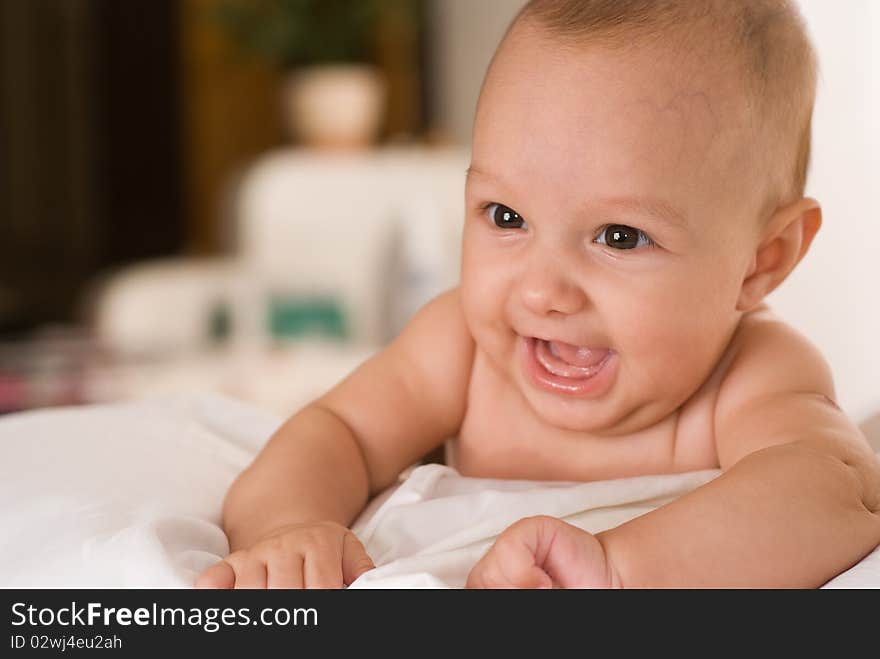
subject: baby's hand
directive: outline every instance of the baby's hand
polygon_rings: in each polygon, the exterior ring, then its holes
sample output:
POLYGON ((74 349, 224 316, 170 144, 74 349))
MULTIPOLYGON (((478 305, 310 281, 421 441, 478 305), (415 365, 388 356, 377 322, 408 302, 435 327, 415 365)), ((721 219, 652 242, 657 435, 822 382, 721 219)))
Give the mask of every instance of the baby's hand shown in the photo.
POLYGON ((332 522, 289 525, 278 530, 247 549, 235 551, 200 574, 195 583, 196 588, 233 588, 237 589, 272 588, 342 588, 375 566, 358 539, 348 528, 332 522))
POLYGON ((556 518, 545 516, 524 518, 510 526, 497 538, 495 543, 470 572, 467 582, 467 588, 613 588, 619 585, 614 569, 598 539, 591 534, 556 518))

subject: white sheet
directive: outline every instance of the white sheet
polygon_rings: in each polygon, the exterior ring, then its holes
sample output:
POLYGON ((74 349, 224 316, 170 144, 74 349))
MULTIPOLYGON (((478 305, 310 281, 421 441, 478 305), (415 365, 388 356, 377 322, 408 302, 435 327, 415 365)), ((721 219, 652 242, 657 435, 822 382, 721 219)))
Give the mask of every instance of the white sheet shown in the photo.
MULTIPOLYGON (((0 417, 0 587, 190 587, 197 573, 227 553, 227 540, 218 524, 223 495, 236 474, 246 466, 282 419, 224 397, 204 395, 100 406, 46 410, 0 417)), ((509 523, 529 514, 554 514, 595 533, 655 508, 716 476, 717 470, 579 484, 465 479, 449 468, 431 464, 412 471, 403 483, 373 502, 354 526, 378 567, 353 583, 354 588, 413 587, 461 587, 471 566, 509 523)), ((880 548, 825 586, 830 587, 880 587, 880 548)))

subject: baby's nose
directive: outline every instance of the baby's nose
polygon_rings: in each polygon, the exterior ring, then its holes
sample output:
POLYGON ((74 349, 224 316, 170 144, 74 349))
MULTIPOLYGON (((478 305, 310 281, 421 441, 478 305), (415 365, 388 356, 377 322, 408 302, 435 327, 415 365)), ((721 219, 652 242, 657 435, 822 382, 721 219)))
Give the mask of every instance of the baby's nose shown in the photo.
POLYGON ((588 302, 587 295, 579 285, 566 276, 559 264, 553 265, 543 264, 526 271, 520 281, 519 291, 522 302, 527 309, 538 315, 547 315, 554 312, 569 315, 576 313, 584 309, 588 302))

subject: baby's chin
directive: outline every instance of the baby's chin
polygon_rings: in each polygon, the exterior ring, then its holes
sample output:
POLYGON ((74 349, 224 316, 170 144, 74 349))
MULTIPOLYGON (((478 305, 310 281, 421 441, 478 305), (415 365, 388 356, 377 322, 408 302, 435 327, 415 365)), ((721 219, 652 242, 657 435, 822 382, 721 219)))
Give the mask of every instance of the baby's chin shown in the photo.
POLYGON ((543 422, 555 428, 568 431, 591 434, 599 436, 624 434, 616 430, 620 420, 607 401, 566 399, 557 395, 531 391, 522 392, 534 414, 543 422))
POLYGON ((669 412, 658 414, 652 405, 626 405, 619 401, 578 401, 548 400, 543 396, 538 397, 526 394, 526 398, 535 414, 545 423, 557 429, 588 435, 598 438, 612 438, 632 435, 647 430, 661 422, 669 412))
POLYGON ((520 376, 516 380, 522 395, 536 417, 546 424, 558 429, 592 435, 596 437, 616 437, 644 431, 662 421, 675 406, 671 401, 649 400, 635 400, 617 385, 597 398, 578 398, 542 390, 520 376))

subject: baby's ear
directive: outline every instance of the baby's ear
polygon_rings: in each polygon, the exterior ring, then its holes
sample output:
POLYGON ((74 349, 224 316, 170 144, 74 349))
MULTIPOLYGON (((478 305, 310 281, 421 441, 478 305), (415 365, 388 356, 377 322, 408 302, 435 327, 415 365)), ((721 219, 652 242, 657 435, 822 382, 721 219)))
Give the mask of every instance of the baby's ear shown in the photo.
POLYGON ((737 303, 737 310, 747 312, 760 304, 764 297, 782 283, 806 253, 822 222, 821 207, 815 199, 803 198, 777 210, 767 224, 749 270, 743 282, 739 299, 737 303))

